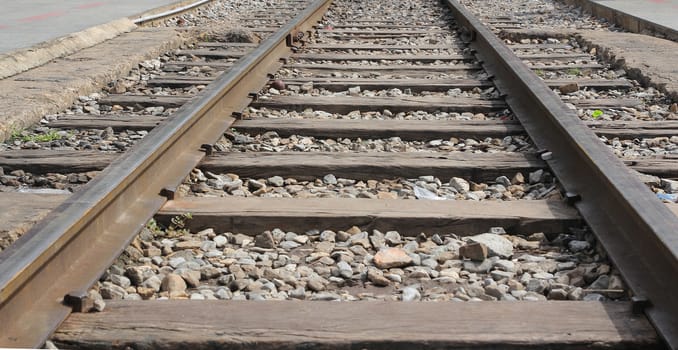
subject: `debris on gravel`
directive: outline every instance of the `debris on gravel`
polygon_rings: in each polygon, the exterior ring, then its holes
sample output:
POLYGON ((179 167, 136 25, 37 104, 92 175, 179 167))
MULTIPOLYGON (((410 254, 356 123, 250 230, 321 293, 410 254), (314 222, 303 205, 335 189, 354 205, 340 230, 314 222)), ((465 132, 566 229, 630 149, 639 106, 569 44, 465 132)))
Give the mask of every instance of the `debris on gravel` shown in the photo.
POLYGON ((216 174, 195 169, 177 191, 185 195, 218 197, 235 196, 241 197, 314 198, 349 198, 392 199, 483 200, 500 200, 561 199, 560 189, 550 172, 540 169, 528 174, 527 178, 521 173, 498 177, 494 183, 476 183, 456 176, 445 181, 433 176, 422 176, 411 179, 402 178, 362 180, 339 178, 332 174, 313 180, 301 180, 276 176, 261 179, 241 178, 236 174, 216 174))
POLYGON ((439 139, 415 141, 405 141, 398 137, 383 139, 318 138, 304 135, 291 135, 287 137, 280 137, 277 132, 273 131, 253 136, 245 133, 240 133, 235 129, 225 134, 225 138, 218 143, 219 151, 232 152, 281 152, 288 151, 311 152, 460 152, 483 153, 512 152, 533 152, 537 150, 530 141, 528 137, 523 135, 507 136, 503 138, 467 139, 451 136, 445 139, 439 139))
MULTIPOLYGON (((230 232, 216 232, 213 228, 194 233, 177 227, 161 229, 151 221, 94 287, 106 299, 167 299, 284 300, 288 299, 317 300, 487 301, 492 300, 587 300, 594 297, 601 300, 625 298, 629 294, 619 275, 611 266, 590 233, 583 229, 548 237, 541 233, 508 234, 501 228, 467 237, 460 237, 452 233, 423 233, 415 237, 402 236, 396 231, 382 232, 375 230, 368 232, 354 226, 340 231, 312 229, 306 232, 290 232, 274 229, 252 236, 230 232), (469 253, 474 247, 481 247, 480 254, 469 253)), ((175 223, 191 218, 179 217, 175 223)))

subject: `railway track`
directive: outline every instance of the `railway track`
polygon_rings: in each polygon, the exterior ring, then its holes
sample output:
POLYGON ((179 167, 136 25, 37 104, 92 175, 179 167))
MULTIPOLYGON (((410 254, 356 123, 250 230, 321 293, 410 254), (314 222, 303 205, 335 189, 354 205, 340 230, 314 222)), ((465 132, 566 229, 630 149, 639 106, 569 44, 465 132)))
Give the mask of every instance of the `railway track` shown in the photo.
MULTIPOLYGON (((627 138, 653 138, 674 133, 670 123, 643 123, 643 107, 664 97, 640 95, 639 86, 597 59, 574 38, 510 38, 508 47, 458 2, 388 2, 313 1, 281 3, 280 14, 254 13, 243 18, 257 28, 261 43, 216 41, 201 42, 142 65, 137 84, 114 83, 105 93, 82 99, 71 113, 54 117, 39 134, 72 133, 79 137, 44 142, 27 136, 0 155, 0 164, 17 184, 31 189, 45 183, 74 193, 53 195, 61 204, 31 230, 0 253, 0 321, 4 325, 0 345, 38 346, 48 339, 64 347, 174 347, 186 344, 273 348, 307 346, 535 348, 638 348, 675 347, 676 305, 670 294, 675 265, 675 209, 655 198, 661 184, 644 184, 632 170, 661 177, 668 185, 675 173, 670 159, 634 157, 618 150, 627 138)), ((516 25, 510 16, 485 18, 497 31, 516 25)), ((653 118, 671 116, 671 103, 665 103, 646 114, 653 118)))

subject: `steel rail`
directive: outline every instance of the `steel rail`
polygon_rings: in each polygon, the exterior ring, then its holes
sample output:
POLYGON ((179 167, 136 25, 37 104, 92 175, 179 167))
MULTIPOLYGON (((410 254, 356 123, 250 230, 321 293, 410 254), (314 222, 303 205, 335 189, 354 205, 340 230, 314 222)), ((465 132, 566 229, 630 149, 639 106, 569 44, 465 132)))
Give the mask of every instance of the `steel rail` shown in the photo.
POLYGON ((494 76, 495 85, 506 97, 506 101, 536 145, 544 151, 543 157, 568 193, 567 197, 572 201, 604 247, 634 293, 635 308, 645 313, 670 348, 678 350, 678 299, 674 294, 678 286, 678 218, 611 152, 599 140, 569 108, 495 35, 456 0, 443 0, 451 9, 459 27, 487 71, 494 76))
POLYGON ((179 109, 168 122, 154 129, 127 153, 123 155, 81 190, 75 193, 11 246, 0 253, 0 347, 39 347, 71 311, 71 307, 64 302, 64 296, 70 292, 83 293, 92 286, 166 200, 167 188, 176 188, 205 155, 200 146, 206 143, 215 142, 234 121, 232 114, 247 106, 250 102, 249 93, 258 91, 266 83, 268 74, 280 66, 280 58, 291 54, 288 41, 302 33, 310 30, 331 5, 331 0, 316 0, 281 29, 263 42, 250 54, 237 61, 231 70, 223 75, 207 88, 202 95, 179 109))
POLYGON ((186 5, 175 8, 155 14, 152 14, 137 18, 133 19, 133 22, 138 25, 141 25, 161 19, 177 15, 208 3, 209 3, 215 0, 198 0, 186 5))

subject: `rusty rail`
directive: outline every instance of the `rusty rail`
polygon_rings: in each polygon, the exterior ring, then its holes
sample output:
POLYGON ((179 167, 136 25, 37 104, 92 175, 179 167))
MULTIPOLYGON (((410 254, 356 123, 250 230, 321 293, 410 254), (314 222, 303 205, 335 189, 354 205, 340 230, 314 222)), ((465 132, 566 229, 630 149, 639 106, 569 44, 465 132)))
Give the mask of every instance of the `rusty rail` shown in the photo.
POLYGON ((74 194, 10 247, 0 253, 0 347, 39 347, 72 310, 64 301, 65 294, 82 295, 93 284, 166 200, 173 190, 204 156, 203 144, 216 141, 234 120, 231 113, 239 111, 250 103, 248 95, 259 90, 267 82, 267 74, 278 69, 280 57, 291 54, 288 44, 301 33, 308 32, 330 5, 332 0, 316 0, 251 53, 238 61, 231 70, 223 75, 206 89, 202 95, 179 109, 169 121, 153 130, 131 150, 116 161, 79 192, 74 194))
POLYGON ((634 293, 634 310, 645 313, 671 349, 678 349, 678 301, 672 293, 678 289, 678 280, 672 278, 678 274, 678 218, 614 155, 598 139, 570 109, 496 36, 467 10, 455 0, 443 0, 451 9, 459 27, 487 71, 495 76, 494 80, 499 91, 506 94, 506 101, 537 146, 543 150, 542 156, 556 175, 566 190, 568 199, 574 204, 600 241, 634 293))

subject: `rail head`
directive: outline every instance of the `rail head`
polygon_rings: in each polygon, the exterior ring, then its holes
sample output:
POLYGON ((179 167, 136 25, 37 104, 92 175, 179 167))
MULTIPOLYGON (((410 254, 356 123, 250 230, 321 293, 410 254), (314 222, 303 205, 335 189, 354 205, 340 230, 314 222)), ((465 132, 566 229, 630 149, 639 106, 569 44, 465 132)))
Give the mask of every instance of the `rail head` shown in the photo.
POLYGON ((194 0, 196 1, 182 2, 177 4, 166 6, 156 10, 160 10, 160 12, 154 13, 143 13, 137 16, 129 17, 136 25, 145 25, 152 24, 170 17, 176 16, 194 9, 200 6, 213 2, 215 0, 194 0))
POLYGON ((595 135, 546 85, 543 80, 535 74, 495 35, 456 0, 444 0, 450 9, 469 42, 471 48, 475 49, 485 69, 496 77, 495 82, 500 92, 506 93, 506 101, 537 146, 550 152, 552 156, 547 162, 565 189, 577 199, 574 204, 592 229, 627 282, 639 301, 645 305, 644 311, 661 336, 671 348, 678 348, 678 300, 672 295, 678 284, 674 277, 678 271, 678 218, 662 203, 656 199, 645 185, 613 154, 601 143, 595 135))
POLYGON ((331 5, 331 0, 315 0, 289 22, 264 41, 250 54, 237 61, 231 70, 221 76, 198 97, 180 108, 168 122, 159 126, 83 188, 75 193, 0 255, 0 347, 39 347, 70 312, 71 308, 63 303, 64 296, 71 291, 84 292, 93 284, 166 200, 161 194, 163 189, 176 187, 204 155, 200 145, 216 141, 234 120, 231 114, 247 106, 249 93, 259 90, 268 80, 267 74, 277 69, 280 57, 291 53, 288 43, 288 37, 311 29, 331 5))

